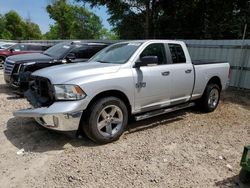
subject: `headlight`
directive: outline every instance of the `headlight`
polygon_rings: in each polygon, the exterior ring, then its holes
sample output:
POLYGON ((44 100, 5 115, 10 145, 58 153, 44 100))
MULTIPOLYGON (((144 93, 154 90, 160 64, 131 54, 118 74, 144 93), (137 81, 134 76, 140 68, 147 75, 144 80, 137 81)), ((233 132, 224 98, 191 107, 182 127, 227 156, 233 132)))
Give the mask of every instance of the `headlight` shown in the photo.
POLYGON ((85 98, 86 96, 85 92, 78 86, 76 85, 54 85, 55 92, 55 96, 56 100, 79 100, 85 98))

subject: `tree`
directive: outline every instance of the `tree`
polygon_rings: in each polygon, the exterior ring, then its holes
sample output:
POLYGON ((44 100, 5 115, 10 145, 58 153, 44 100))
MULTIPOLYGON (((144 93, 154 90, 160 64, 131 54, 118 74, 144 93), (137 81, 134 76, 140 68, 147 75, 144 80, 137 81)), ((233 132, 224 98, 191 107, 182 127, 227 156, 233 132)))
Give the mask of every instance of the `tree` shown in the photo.
POLYGON ((11 35, 10 37, 10 33, 7 33, 6 28, 5 30, 6 21, 4 16, 0 15, 0 38, 3 38, 10 39, 11 35))
POLYGON ((117 34, 114 32, 107 30, 109 29, 103 28, 102 29, 100 33, 101 33, 100 36, 101 34, 101 39, 112 40, 117 40, 119 38, 117 34))
POLYGON ((15 40, 17 39, 21 39, 23 35, 23 25, 22 18, 14 11, 9 11, 9 12, 5 14, 5 21, 6 19, 5 23, 6 29, 11 35, 11 39, 15 40))
POLYGON ((50 28, 50 31, 44 35, 50 39, 60 38, 61 39, 96 39, 101 38, 101 34, 102 26, 101 22, 98 16, 82 7, 76 6, 69 4, 68 4, 66 0, 55 0, 52 4, 48 5, 46 9, 50 16, 50 18, 54 19, 56 23, 52 26, 50 28))
POLYGON ((24 39, 41 39, 42 37, 42 35, 40 29, 38 25, 34 23, 29 20, 24 21, 15 11, 9 11, 9 12, 4 15, 5 16, 0 15, 0 38, 5 39, 19 40, 24 39))
POLYGON ((57 27, 58 29, 57 34, 60 39, 69 39, 70 37, 71 28, 72 24, 73 16, 72 11, 72 7, 68 4, 67 4, 66 0, 57 0, 59 1, 54 1, 53 4, 47 6, 46 9, 49 14, 50 18, 54 19, 56 21, 57 27))
POLYGON ((73 17, 71 34, 71 38, 84 39, 98 39, 101 37, 101 33, 102 25, 100 20, 98 16, 97 16, 93 13, 88 11, 82 7, 73 6, 73 17))
POLYGON ((153 38, 155 31, 155 20, 157 16, 160 2, 159 0, 123 0, 125 1, 117 0, 75 0, 79 2, 89 3, 93 6, 105 5, 108 9, 110 16, 109 20, 114 27, 114 31, 115 31, 119 34, 121 38, 153 38))
POLYGON ((60 39, 58 32, 59 32, 58 25, 56 24, 52 25, 50 25, 50 30, 44 34, 44 38, 50 40, 60 39))
MULTIPOLYGON (((188 39, 193 38, 204 39, 208 38, 213 39, 223 39, 240 38, 242 35, 242 31, 245 23, 250 24, 250 0, 166 0, 99 0, 76 0, 77 2, 90 3, 91 6, 106 6, 110 15, 109 21, 114 26, 114 30, 124 39, 149 38, 177 38, 188 39)), ((250 31, 246 34, 249 38, 250 31)))
POLYGON ((23 37, 21 38, 26 39, 40 39, 42 38, 42 34, 40 29, 38 25, 34 23, 30 22, 32 21, 26 20, 28 21, 23 22, 23 37))

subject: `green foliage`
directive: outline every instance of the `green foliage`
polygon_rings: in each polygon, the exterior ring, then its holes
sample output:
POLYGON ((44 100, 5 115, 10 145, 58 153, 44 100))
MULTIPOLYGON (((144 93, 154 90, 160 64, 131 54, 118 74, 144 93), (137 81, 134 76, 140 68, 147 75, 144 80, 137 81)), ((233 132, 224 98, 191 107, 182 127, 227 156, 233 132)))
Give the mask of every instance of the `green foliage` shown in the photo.
POLYGON ((59 31, 58 26, 56 23, 55 25, 51 25, 50 27, 50 31, 44 34, 44 38, 47 39, 52 40, 59 39, 58 34, 59 31))
MULTIPOLYGON (((162 38, 203 39, 222 39, 241 38, 244 25, 247 23, 250 29, 250 0, 205 0, 128 0, 124 1, 118 0, 75 0, 78 2, 89 3, 93 6, 106 6, 110 15, 109 21, 114 27, 114 31, 123 39, 155 38, 162 38)), ((246 38, 250 38, 250 32, 247 32, 246 38)))
POLYGON ((40 29, 38 25, 29 21, 25 21, 23 24, 23 37, 21 38, 26 39, 30 39, 28 40, 35 39, 41 39, 42 37, 42 35, 40 29))
POLYGON ((73 6, 73 16, 72 27, 71 38, 84 39, 98 39, 102 36, 100 34, 102 27, 102 25, 100 20, 99 17, 83 8, 84 7, 79 7, 75 6, 74 8, 73 6))
POLYGON ((56 27, 54 27, 54 30, 57 29, 57 36, 61 39, 69 39, 70 37, 71 28, 73 17, 72 11, 72 7, 71 6, 67 4, 66 0, 57 0, 59 1, 54 1, 54 3, 50 5, 47 6, 46 9, 49 14, 50 18, 51 18, 56 21, 56 27))
POLYGON ((101 38, 102 25, 100 20, 98 16, 82 7, 77 6, 69 4, 68 4, 66 0, 55 0, 52 4, 48 5, 46 9, 49 14, 51 18, 55 20, 55 25, 51 26, 49 32, 45 34, 46 38, 51 39, 97 39, 101 38))
POLYGON ((103 28, 102 29, 100 33, 101 33, 100 36, 101 34, 101 39, 112 40, 118 40, 119 38, 118 36, 115 32, 111 31, 107 30, 109 29, 103 28))
POLYGON ((5 14, 5 21, 6 29, 11 35, 11 39, 21 39, 23 35, 23 22, 21 17, 14 11, 9 11, 9 12, 5 14))
POLYGON ((5 39, 19 40, 20 39, 41 39, 42 35, 40 29, 38 25, 29 21, 25 21, 14 11, 9 11, 9 12, 4 15, 5 16, 0 16, 0 38, 5 39))

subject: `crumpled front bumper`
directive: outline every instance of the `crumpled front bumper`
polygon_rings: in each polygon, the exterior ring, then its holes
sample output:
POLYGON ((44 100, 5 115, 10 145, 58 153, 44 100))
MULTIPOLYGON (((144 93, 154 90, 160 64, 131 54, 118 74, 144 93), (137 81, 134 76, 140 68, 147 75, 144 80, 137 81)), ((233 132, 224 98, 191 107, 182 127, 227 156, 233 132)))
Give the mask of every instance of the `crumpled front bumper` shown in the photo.
POLYGON ((47 128, 62 131, 73 131, 78 130, 83 110, 87 107, 87 103, 82 100, 78 101, 69 101, 55 102, 51 105, 48 107, 32 108, 19 110, 13 113, 14 116, 19 117, 33 117, 38 123, 47 128))

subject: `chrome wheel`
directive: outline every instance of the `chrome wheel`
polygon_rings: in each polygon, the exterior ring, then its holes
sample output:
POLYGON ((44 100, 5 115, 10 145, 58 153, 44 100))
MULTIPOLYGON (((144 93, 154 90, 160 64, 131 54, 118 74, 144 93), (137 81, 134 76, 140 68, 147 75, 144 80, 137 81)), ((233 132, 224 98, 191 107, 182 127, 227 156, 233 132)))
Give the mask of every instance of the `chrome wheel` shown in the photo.
POLYGON ((210 108, 215 108, 217 106, 219 99, 219 92, 217 88, 213 88, 210 92, 208 100, 208 104, 210 108))
POLYGON ((100 134, 105 137, 110 137, 114 135, 118 132, 119 132, 122 127, 123 119, 123 115, 122 111, 118 106, 114 105, 109 105, 102 109, 98 116, 97 121, 97 127, 100 134))

